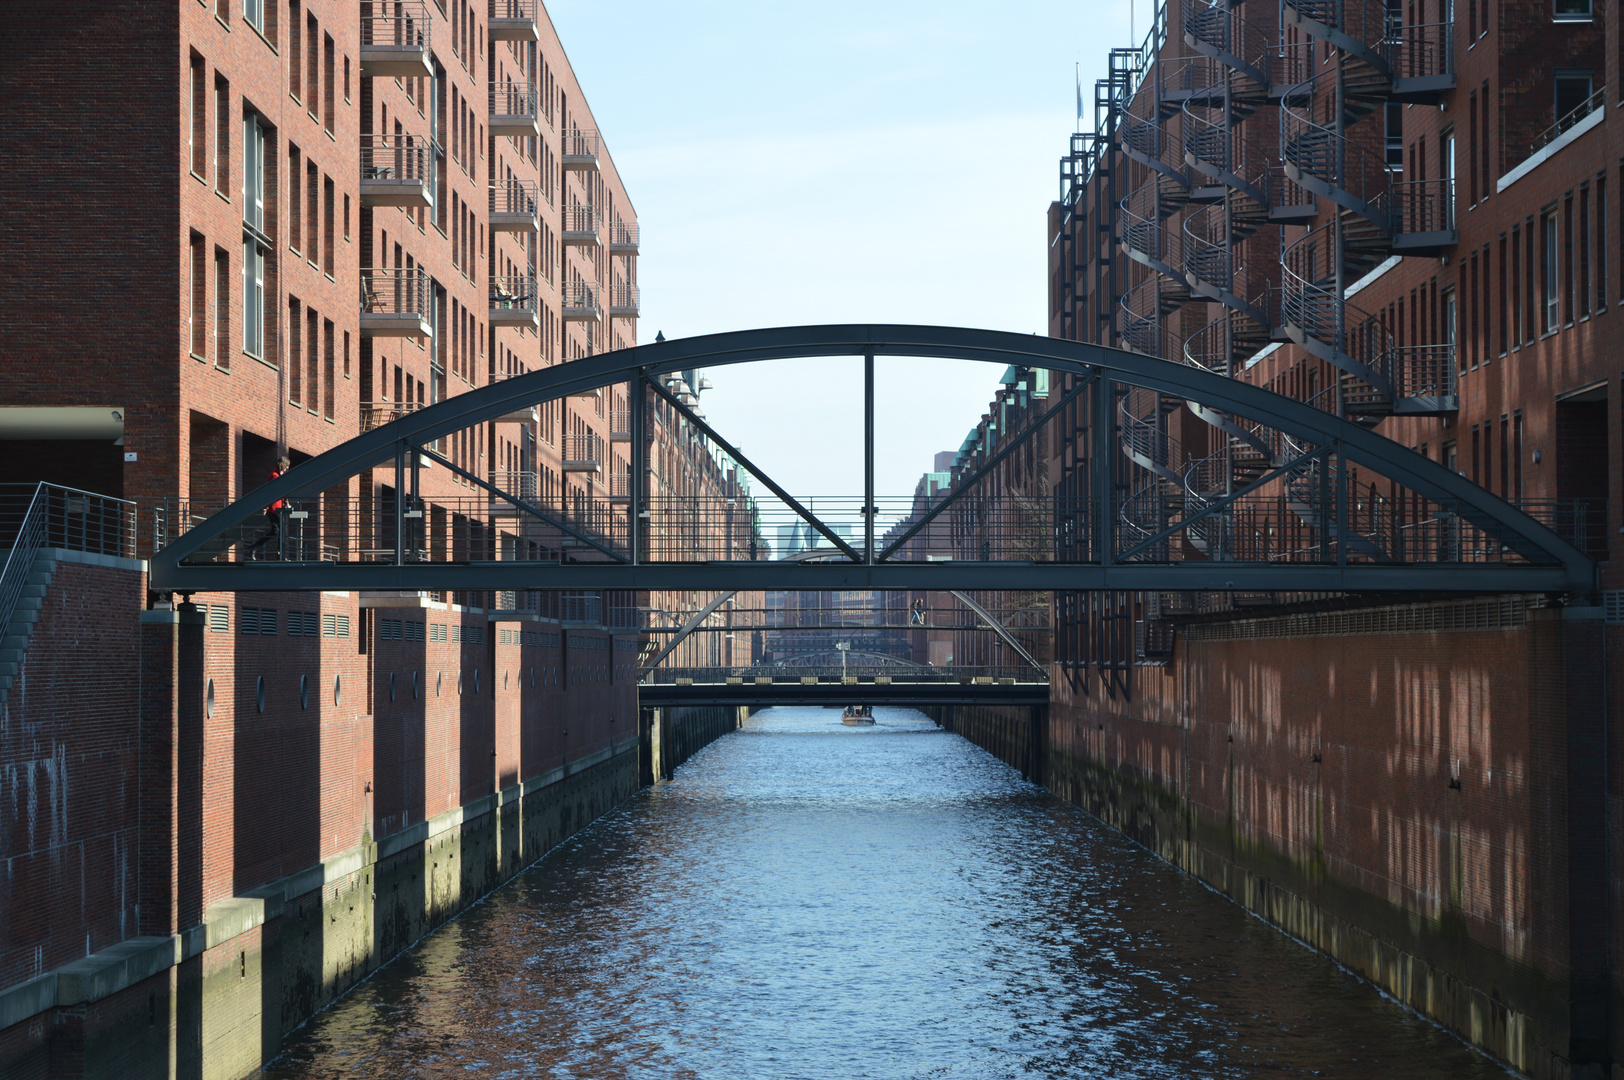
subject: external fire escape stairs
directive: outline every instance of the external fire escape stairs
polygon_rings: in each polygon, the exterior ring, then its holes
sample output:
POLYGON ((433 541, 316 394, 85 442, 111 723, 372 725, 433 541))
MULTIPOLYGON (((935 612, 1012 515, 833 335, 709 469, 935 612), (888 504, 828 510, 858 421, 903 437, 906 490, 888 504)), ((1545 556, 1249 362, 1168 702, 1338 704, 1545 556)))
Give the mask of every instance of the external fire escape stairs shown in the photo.
POLYGON ((17 567, 6 566, 6 576, 14 579, 0 582, 0 595, 16 597, 0 636, 0 709, 5 706, 20 674, 34 629, 43 608, 44 600, 57 566, 52 550, 42 547, 29 558, 20 559, 17 567))

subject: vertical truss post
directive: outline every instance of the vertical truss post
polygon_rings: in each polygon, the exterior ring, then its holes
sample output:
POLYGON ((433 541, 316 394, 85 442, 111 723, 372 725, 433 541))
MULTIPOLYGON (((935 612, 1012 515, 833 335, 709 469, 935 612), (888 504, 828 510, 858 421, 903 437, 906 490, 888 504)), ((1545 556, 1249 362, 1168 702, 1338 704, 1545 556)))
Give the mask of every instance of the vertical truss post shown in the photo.
POLYGON ((640 371, 632 381, 628 397, 631 446, 630 474, 628 478, 628 528, 629 562, 636 566, 644 557, 643 547, 642 520, 646 504, 647 445, 645 440, 646 376, 640 371))
POLYGON ((394 561, 397 566, 404 565, 404 536, 405 462, 406 444, 401 441, 396 443, 395 466, 394 531, 394 561))
POLYGON ((865 523, 864 560, 865 564, 873 564, 875 553, 875 506, 874 477, 875 473, 874 354, 870 351, 864 355, 864 445, 865 449, 864 472, 864 519, 865 523))
POLYGON ((1112 435, 1112 384, 1108 375, 1101 371, 1094 377, 1093 414, 1091 421, 1091 459, 1090 466, 1091 510, 1093 517, 1093 541, 1095 560, 1102 565, 1112 565, 1114 561, 1111 498, 1112 458, 1114 451, 1112 435))

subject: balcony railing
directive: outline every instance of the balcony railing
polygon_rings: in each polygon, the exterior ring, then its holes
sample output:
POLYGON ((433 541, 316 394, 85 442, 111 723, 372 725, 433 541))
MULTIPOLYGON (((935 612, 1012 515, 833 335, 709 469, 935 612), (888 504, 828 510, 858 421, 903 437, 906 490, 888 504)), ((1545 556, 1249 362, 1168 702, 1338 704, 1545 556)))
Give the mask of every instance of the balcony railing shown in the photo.
POLYGON ((511 80, 497 80, 490 84, 490 101, 489 132, 494 136, 534 136, 540 133, 539 122, 538 96, 534 83, 511 80))
POLYGON ((360 406, 360 431, 364 433, 404 417, 409 414, 418 410, 421 406, 415 402, 400 402, 380 401, 378 402, 363 402, 360 406))
POLYGON ((610 307, 609 314, 613 317, 635 317, 639 314, 640 292, 638 285, 616 284, 610 287, 610 307))
POLYGON ((563 207, 562 224, 562 239, 567 244, 580 244, 596 246, 601 243, 599 235, 602 228, 602 217, 597 208, 589 204, 571 203, 563 207))
POLYGON ((589 170, 597 168, 600 149, 600 133, 595 129, 572 128, 563 131, 561 164, 566 169, 582 169, 589 170))
POLYGON ((592 284, 586 281, 574 280, 565 282, 561 289, 562 314, 565 320, 599 321, 601 317, 597 293, 592 284))
POLYGON ((527 275, 509 276, 492 276, 490 287, 490 320, 493 325, 539 326, 537 289, 535 277, 527 275))
POLYGON ((610 503, 622 504, 629 503, 632 487, 630 472, 612 472, 608 478, 608 494, 610 503))
POLYGON ((362 335, 428 338, 431 332, 428 311, 429 282, 427 273, 421 268, 375 268, 361 270, 360 319, 362 335))
POLYGON ((598 473, 602 470, 603 455, 601 438, 594 433, 589 432, 578 434, 572 434, 564 436, 562 466, 565 471, 598 473))
POLYGON ((537 16, 538 0, 490 0, 488 30, 489 38, 494 41, 539 41, 539 28, 537 16))
POLYGON ((362 0, 360 16, 361 47, 360 52, 361 73, 370 76, 399 77, 433 77, 430 34, 431 24, 426 0, 362 0))
POLYGON ((361 135, 360 158, 360 193, 362 206, 430 207, 434 196, 434 159, 428 141, 412 135, 372 135, 361 135))
POLYGON ((612 409, 609 416, 610 424, 610 437, 612 442, 631 442, 631 409, 612 409))
POLYGON ((610 248, 612 254, 631 255, 638 254, 640 229, 638 222, 627 222, 616 218, 609 225, 610 248))
POLYGON ((1530 144, 1529 155, 1537 153, 1552 142, 1559 136, 1573 127, 1591 113, 1602 107, 1605 99, 1605 87, 1598 87, 1591 95, 1545 130, 1530 144))
POLYGON ((539 231, 539 214, 538 185, 534 180, 507 179, 490 182, 490 226, 494 231, 533 232, 539 231))
POLYGON ((592 625, 601 625, 602 611, 601 597, 596 593, 564 593, 560 598, 560 611, 561 621, 565 623, 580 623, 592 625))

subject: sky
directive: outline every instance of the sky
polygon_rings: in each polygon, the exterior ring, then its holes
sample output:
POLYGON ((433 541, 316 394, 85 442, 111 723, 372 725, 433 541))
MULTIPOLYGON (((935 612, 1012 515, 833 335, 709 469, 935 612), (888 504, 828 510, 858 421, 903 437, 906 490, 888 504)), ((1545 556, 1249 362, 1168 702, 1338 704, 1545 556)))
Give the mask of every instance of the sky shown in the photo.
MULTIPOLYGON (((1129 44, 1129 2, 834 0, 815 5, 759 1, 550 0, 546 5, 640 220, 641 341, 780 325, 870 321, 954 325, 1046 334, 1046 214, 1076 117, 1078 64, 1088 101, 1110 46, 1129 44)), ((861 360, 824 360, 744 365, 713 370, 701 406, 717 429, 796 496, 861 494, 861 360)), ((879 358, 877 362, 877 494, 907 496, 938 450, 955 450, 986 408, 1004 369, 993 365, 879 358)), ((1136 30, 1142 36, 1147 5, 1142 1, 1136 30)))

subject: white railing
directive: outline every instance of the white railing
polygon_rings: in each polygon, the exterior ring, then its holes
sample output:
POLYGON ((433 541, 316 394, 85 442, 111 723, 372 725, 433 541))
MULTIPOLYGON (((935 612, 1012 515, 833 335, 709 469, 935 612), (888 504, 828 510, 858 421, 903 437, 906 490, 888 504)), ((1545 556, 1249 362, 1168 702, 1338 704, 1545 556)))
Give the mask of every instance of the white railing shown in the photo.
POLYGON ((565 281, 561 289, 561 301, 564 308, 587 309, 597 310, 598 300, 594 286, 589 282, 581 280, 565 281))
POLYGON ((599 156, 600 146, 599 132, 595 129, 571 128, 564 131, 562 135, 562 154, 566 164, 589 161, 596 162, 599 156))
POLYGON ((373 268, 361 270, 361 314, 426 314, 428 310, 428 274, 421 268, 373 268))
POLYGON ((536 312, 537 308, 537 292, 535 279, 528 275, 510 275, 506 276, 493 276, 490 280, 490 306, 492 311, 536 312))
POLYGON ((538 114, 538 98, 536 88, 532 83, 512 80, 495 80, 490 83, 490 116, 495 117, 505 116, 534 117, 538 114))
POLYGON ((570 203, 563 208, 563 232, 568 233, 598 233, 602 227, 601 213, 594 205, 581 203, 570 203))
POLYGON ((504 214, 534 217, 538 212, 538 187, 536 181, 519 179, 504 179, 490 182, 490 211, 491 215, 504 214))
POLYGON ((637 248, 639 244, 639 225, 636 221, 628 222, 617 218, 610 223, 609 230, 611 247, 637 248))
POLYGON ((537 17, 538 0, 490 0, 488 18, 495 20, 535 21, 537 17))
POLYGON ((428 51, 430 44, 430 21, 425 0, 362 0, 360 22, 362 47, 414 48, 428 51))
POLYGON ((501 470, 491 473, 491 483, 500 490, 522 500, 533 503, 539 499, 541 490, 539 476, 535 471, 525 470, 501 470))
POLYGON ((637 285, 621 284, 615 284, 610 287, 610 309, 612 314, 623 315, 635 315, 639 312, 640 298, 640 291, 637 285))
POLYGON ((427 184, 433 184, 433 158, 430 153, 428 140, 412 135, 369 134, 361 136, 360 161, 362 180, 395 181, 419 180, 427 184))

